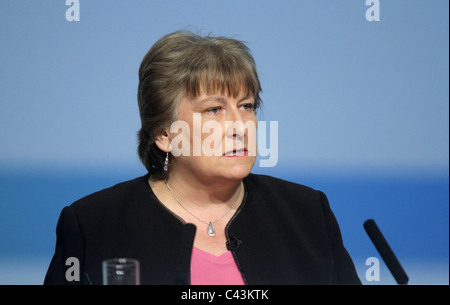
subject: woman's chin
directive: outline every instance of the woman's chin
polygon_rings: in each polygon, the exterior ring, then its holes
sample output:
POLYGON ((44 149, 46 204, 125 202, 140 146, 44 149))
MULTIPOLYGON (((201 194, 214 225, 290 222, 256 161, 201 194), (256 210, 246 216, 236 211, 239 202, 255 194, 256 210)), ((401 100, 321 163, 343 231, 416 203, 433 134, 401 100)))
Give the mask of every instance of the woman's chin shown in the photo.
POLYGON ((232 166, 230 166, 225 169, 224 176, 225 176, 230 179, 242 180, 243 179, 249 175, 253 167, 254 163, 250 164, 243 163, 245 164, 240 164, 232 166))

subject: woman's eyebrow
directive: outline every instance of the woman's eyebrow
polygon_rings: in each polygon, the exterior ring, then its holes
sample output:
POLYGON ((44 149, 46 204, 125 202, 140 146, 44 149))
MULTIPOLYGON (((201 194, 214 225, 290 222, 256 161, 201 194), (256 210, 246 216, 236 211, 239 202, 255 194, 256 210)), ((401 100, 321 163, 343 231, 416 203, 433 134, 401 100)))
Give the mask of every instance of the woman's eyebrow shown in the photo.
POLYGON ((211 101, 218 101, 216 102, 226 103, 227 100, 224 97, 220 96, 211 96, 209 97, 204 99, 198 102, 200 103, 200 104, 211 101))
MULTIPOLYGON (((226 103, 227 99, 221 96, 213 96, 206 98, 198 102, 201 103, 199 104, 211 101, 216 101, 222 103, 226 103)), ((238 103, 239 102, 252 98, 252 96, 248 95, 240 99, 239 99, 238 103)))

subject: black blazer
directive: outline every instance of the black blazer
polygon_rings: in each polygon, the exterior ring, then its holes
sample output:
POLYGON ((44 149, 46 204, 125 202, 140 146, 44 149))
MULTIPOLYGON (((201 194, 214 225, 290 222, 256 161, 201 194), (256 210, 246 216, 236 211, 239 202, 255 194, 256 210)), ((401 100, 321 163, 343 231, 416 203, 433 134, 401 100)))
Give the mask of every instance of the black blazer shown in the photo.
MULTIPOLYGON (((159 202, 147 182, 147 175, 89 195, 64 208, 57 225, 57 237, 55 253, 45 278, 44 284, 102 284, 102 261, 109 258, 124 257, 139 259, 141 268, 141 284, 190 284, 190 260, 196 228, 191 224, 184 224, 159 202), (65 275, 69 267, 65 264, 68 257, 75 257, 80 261, 81 275, 80 281, 67 282, 65 275)), ((232 252, 246 284, 361 284, 352 261, 344 246, 337 222, 323 193, 304 186, 268 176, 251 174, 244 179, 245 193, 242 204, 226 227, 227 245, 232 252)))

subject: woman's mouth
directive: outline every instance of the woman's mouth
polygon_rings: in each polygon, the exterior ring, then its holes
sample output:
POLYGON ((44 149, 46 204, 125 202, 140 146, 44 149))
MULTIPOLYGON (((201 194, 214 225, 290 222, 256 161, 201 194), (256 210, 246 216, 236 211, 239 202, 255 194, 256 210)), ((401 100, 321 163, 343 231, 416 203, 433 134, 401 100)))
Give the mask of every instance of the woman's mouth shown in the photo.
POLYGON ((241 149, 230 151, 224 154, 225 157, 238 157, 247 156, 248 154, 247 150, 244 148, 242 149, 241 149))

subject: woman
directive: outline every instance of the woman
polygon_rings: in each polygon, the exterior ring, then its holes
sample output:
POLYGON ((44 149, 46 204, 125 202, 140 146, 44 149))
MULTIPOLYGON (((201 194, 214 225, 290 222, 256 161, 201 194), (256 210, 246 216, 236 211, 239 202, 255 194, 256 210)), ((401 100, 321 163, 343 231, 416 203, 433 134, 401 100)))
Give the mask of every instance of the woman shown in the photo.
POLYGON ((116 257, 128 257, 140 260, 141 284, 360 284, 351 259, 343 245, 339 228, 324 194, 304 186, 267 176, 250 174, 256 159, 255 134, 251 127, 256 125, 256 111, 260 104, 260 85, 254 61, 244 43, 233 39, 218 37, 203 37, 187 32, 175 32, 160 39, 145 56, 139 70, 138 100, 142 126, 140 131, 138 153, 149 174, 90 195, 64 208, 57 226, 56 250, 45 279, 46 284, 102 283, 102 260, 116 257), (65 275, 68 268, 65 263, 68 257, 75 257, 80 261, 81 276, 79 281, 68 282, 65 275))

